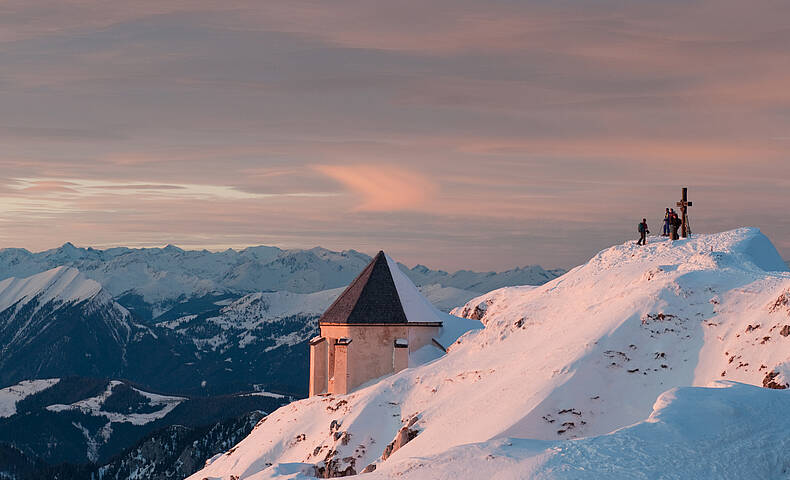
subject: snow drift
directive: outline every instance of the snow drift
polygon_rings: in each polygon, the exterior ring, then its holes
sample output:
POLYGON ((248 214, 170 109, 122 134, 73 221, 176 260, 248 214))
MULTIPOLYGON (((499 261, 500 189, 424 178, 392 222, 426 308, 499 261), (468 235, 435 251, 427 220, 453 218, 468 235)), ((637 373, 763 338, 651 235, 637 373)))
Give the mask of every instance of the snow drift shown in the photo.
MULTIPOLYGON (((728 437, 727 431, 740 432, 761 453, 750 461, 768 463, 754 470, 757 478, 784 471, 780 453, 785 441, 773 441, 783 427, 766 427, 767 421, 741 411, 748 404, 757 412, 782 411, 789 399, 787 393, 730 384, 711 390, 673 388, 708 385, 721 380, 784 389, 790 380, 790 275, 771 242, 756 229, 746 228, 672 242, 652 237, 644 248, 630 242, 601 251, 587 263, 542 286, 504 288, 474 299, 454 313, 484 321, 486 328, 461 337, 442 359, 403 371, 346 396, 314 397, 283 407, 261 421, 248 438, 189 478, 200 479, 335 476, 374 471, 370 478, 404 475, 409 478, 452 478, 468 472, 504 473, 504 478, 573 478, 574 465, 617 478, 638 478, 637 458, 647 452, 657 455, 656 465, 671 465, 674 449, 662 447, 669 439, 684 449, 676 469, 683 470, 682 458, 709 458, 710 452, 702 446, 694 451, 694 435, 707 436, 713 446, 738 437, 728 437), (696 422, 670 439, 671 429, 679 429, 687 413, 711 411, 711 405, 722 405, 717 414, 692 416, 696 422), (460 466, 449 460, 460 453, 472 460, 460 466), (502 455, 501 470, 485 467, 502 455), (725 418, 730 430, 715 424, 725 418)), ((745 461, 736 447, 723 448, 710 475, 731 467, 737 472, 745 461)))

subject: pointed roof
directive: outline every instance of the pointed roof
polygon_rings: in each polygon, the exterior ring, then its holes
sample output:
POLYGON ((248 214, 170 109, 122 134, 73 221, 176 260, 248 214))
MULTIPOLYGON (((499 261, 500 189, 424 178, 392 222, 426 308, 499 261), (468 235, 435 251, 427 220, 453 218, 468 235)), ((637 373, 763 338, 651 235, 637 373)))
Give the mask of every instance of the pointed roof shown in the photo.
POLYGON ((401 293, 397 283, 404 283, 399 275, 400 271, 393 273, 391 269, 399 267, 381 251, 380 251, 358 276, 326 311, 319 320, 319 324, 396 324, 436 322, 440 319, 432 315, 427 318, 409 318, 403 304, 411 295, 406 292, 401 293), (393 277, 397 276, 398 282, 393 277))
POLYGON ((360 274, 334 302, 319 320, 319 323, 365 324, 376 323, 401 324, 408 322, 402 306, 383 251, 380 251, 360 274))

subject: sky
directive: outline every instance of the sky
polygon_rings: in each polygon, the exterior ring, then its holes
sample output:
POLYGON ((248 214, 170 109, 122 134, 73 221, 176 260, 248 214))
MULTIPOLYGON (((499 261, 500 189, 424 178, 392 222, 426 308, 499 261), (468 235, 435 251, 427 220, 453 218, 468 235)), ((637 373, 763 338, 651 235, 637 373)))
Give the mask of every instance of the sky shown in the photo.
POLYGON ((170 243, 189 249, 221 249, 261 244, 292 248, 354 249, 370 253, 383 249, 401 262, 447 269, 501 270, 531 264, 567 268, 583 262, 601 249, 637 236, 636 225, 644 216, 656 234, 665 209, 679 200, 681 186, 689 187, 691 225, 694 232, 713 232, 747 225, 761 227, 786 259, 790 257, 790 1, 511 0, 175 1, 2 0, 0 12, 0 247, 51 248, 68 241, 81 246, 161 246, 170 243))

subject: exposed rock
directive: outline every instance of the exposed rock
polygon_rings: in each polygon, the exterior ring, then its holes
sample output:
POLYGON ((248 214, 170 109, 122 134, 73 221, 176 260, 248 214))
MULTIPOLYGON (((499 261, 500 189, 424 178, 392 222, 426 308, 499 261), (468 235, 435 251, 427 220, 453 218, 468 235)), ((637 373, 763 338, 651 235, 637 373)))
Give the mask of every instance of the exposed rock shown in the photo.
POLYGON ((381 460, 384 461, 392 455, 396 451, 415 438, 419 434, 419 430, 415 428, 412 428, 419 418, 419 415, 413 415, 408 421, 398 432, 392 442, 389 443, 385 448, 384 452, 382 453, 381 460))
POLYGON ((779 374, 779 372, 773 371, 769 372, 763 380, 763 387, 767 388, 776 389, 784 389, 788 388, 788 384, 784 383, 779 383, 775 380, 779 374))
POLYGON ((647 324, 651 322, 656 322, 656 321, 660 322, 667 321, 677 318, 675 315, 662 313, 658 313, 656 314, 646 314, 642 319, 642 324, 647 324))
POLYGON ((468 318, 478 320, 482 320, 487 310, 488 305, 485 303, 481 303, 475 307, 473 311, 468 318))
POLYGON ((790 291, 784 291, 775 301, 775 302, 769 305, 768 308, 769 313, 774 313, 784 308, 790 314, 790 291))
MULTIPOLYGON (((318 478, 335 478, 356 475, 355 464, 356 460, 352 457, 346 457, 342 459, 332 458, 327 461, 321 462, 314 467, 314 476, 318 478), (346 465, 344 469, 342 466, 346 465)), ((334 451, 330 451, 332 455, 337 453, 334 451)))

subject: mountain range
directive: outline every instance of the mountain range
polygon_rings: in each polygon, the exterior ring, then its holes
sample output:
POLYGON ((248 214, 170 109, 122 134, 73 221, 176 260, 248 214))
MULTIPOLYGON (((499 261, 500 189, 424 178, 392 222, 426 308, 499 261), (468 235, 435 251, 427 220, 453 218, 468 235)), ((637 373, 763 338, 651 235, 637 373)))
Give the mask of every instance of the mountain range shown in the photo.
MULTIPOLYGON (((161 248, 145 248, 135 249, 123 247, 106 249, 82 248, 67 243, 55 249, 34 253, 18 248, 0 249, 0 278, 25 277, 61 266, 74 267, 88 278, 97 281, 118 302, 136 312, 142 321, 153 319, 184 300, 207 295, 233 294, 238 295, 268 291, 286 291, 294 293, 311 293, 346 286, 372 258, 368 255, 352 250, 335 252, 318 247, 307 250, 285 250, 274 247, 262 246, 216 252, 205 250, 183 250, 172 245, 161 248)), ((546 270, 536 265, 499 272, 475 272, 463 270, 451 273, 418 265, 411 269, 400 266, 417 286, 434 285, 480 293, 504 286, 543 283, 563 273, 562 269, 546 270)))

